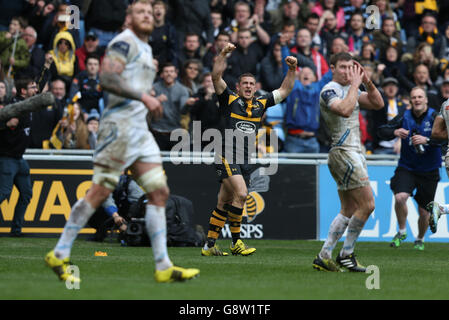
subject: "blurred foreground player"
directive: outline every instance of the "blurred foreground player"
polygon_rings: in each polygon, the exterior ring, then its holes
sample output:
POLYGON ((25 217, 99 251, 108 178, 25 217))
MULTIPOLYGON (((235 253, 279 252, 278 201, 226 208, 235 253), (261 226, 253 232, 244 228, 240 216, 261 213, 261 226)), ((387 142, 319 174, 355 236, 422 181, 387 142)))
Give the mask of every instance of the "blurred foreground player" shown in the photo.
MULTIPOLYGON (((431 138, 435 139, 446 140, 448 139, 449 123, 449 99, 442 104, 440 113, 438 115, 435 119, 432 130, 431 138)), ((437 202, 433 201, 426 206, 427 211, 430 213, 429 224, 430 229, 433 233, 437 233, 437 227, 438 221, 441 215, 449 213, 449 204, 441 205, 440 206, 437 202)), ((445 163, 446 171, 449 177, 449 148, 444 159, 445 163)))
POLYGON ((84 198, 77 201, 66 224, 63 232, 54 250, 50 251, 45 258, 47 265, 52 268, 61 280, 80 281, 67 271, 71 249, 78 232, 86 224, 90 217, 116 187, 121 174, 127 167, 131 170, 136 181, 146 193, 148 198, 145 217, 146 229, 151 240, 156 269, 154 275, 156 282, 169 282, 190 279, 199 274, 199 269, 186 269, 174 266, 168 256, 167 252, 165 207, 169 192, 161 162, 160 151, 152 135, 148 130, 146 120, 147 109, 156 117, 161 117, 162 109, 159 101, 148 94, 156 74, 151 47, 146 43, 153 29, 152 3, 148 0, 138 0, 133 3, 130 14, 130 28, 124 31, 110 42, 102 65, 101 86, 109 92, 109 104, 102 116, 94 158, 93 184, 84 198))
POLYGON ((374 209, 374 199, 369 181, 365 158, 362 152, 359 122, 359 106, 369 109, 380 110, 384 105, 382 96, 369 78, 361 65, 354 60, 349 53, 339 53, 332 56, 330 62, 333 75, 333 79, 322 90, 320 94, 320 109, 326 124, 331 132, 332 146, 328 156, 328 167, 338 187, 338 192, 341 204, 341 211, 331 223, 328 236, 320 252, 313 262, 313 267, 318 270, 329 271, 339 271, 340 269, 332 259, 332 251, 347 228, 348 232, 341 251, 336 260, 339 265, 351 271, 365 272, 365 268, 358 263, 354 253, 355 244, 367 220, 374 209), (367 91, 362 93, 358 87, 363 83, 367 91))
POLYGON ((200 253, 204 256, 216 256, 229 255, 225 252, 222 252, 215 243, 228 218, 232 238, 230 249, 233 255, 241 255, 246 256, 254 253, 257 249, 247 247, 240 238, 240 232, 243 210, 247 197, 250 174, 258 167, 250 163, 251 151, 251 137, 255 138, 257 131, 260 127, 263 114, 270 107, 283 101, 290 93, 294 85, 297 62, 296 58, 290 56, 285 59, 289 69, 279 89, 256 98, 256 80, 253 74, 247 73, 241 75, 236 86, 236 93, 230 90, 222 76, 226 66, 227 55, 231 53, 235 48, 234 44, 228 43, 217 57, 213 67, 212 78, 215 90, 219 100, 220 108, 225 118, 225 132, 222 132, 222 150, 216 150, 215 167, 221 185, 219 190, 217 206, 212 213, 209 222, 209 227, 206 244, 200 253), (229 132, 242 139, 225 137, 229 132))

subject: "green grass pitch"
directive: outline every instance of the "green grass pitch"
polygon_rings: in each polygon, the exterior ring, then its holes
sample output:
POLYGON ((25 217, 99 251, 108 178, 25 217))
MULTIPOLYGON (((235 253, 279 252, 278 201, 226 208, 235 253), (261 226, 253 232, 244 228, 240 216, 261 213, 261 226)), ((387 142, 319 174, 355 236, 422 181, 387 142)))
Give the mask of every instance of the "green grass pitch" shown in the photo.
MULTIPOLYGON (((72 253, 72 262, 80 268, 81 283, 79 290, 67 290, 64 282, 60 282, 54 273, 44 265, 44 256, 55 244, 58 239, 26 238, 0 238, 0 299, 110 299, 207 300, 261 300, 350 299, 449 299, 449 271, 447 267, 448 244, 438 243, 426 243, 426 250, 421 252, 414 250, 412 243, 406 243, 398 249, 389 248, 388 243, 358 243, 355 249, 360 261, 364 265, 376 265, 379 269, 380 289, 367 290, 366 282, 370 274, 360 273, 333 273, 316 271, 312 267, 313 258, 321 248, 322 241, 249 240, 248 244, 256 247, 257 251, 253 256, 201 257, 199 248, 169 248, 169 254, 173 262, 181 266, 200 268, 201 273, 198 278, 182 283, 159 284, 154 281, 153 274, 154 267, 151 248, 145 247, 122 247, 117 243, 92 243, 81 239, 76 241, 72 253), (107 251, 108 257, 94 257, 94 251, 107 251)), ((218 244, 225 249, 229 246, 229 241, 219 240, 218 244)), ((342 247, 340 242, 333 255, 342 247)))

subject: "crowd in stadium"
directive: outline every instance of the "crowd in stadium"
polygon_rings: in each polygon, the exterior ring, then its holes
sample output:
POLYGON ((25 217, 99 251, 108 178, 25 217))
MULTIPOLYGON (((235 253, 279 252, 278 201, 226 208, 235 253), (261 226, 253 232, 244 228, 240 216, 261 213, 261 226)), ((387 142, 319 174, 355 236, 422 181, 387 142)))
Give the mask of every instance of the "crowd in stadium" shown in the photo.
MULTIPOLYGON (((368 153, 398 153, 397 140, 383 141, 376 134, 377 128, 410 107, 409 93, 414 86, 426 89, 429 107, 438 111, 443 101, 449 99, 449 5, 445 1, 379 0, 170 0, 154 0, 153 5, 155 28, 149 40, 159 74, 151 92, 164 104, 164 117, 156 122, 149 119, 149 126, 162 150, 169 150, 173 143, 169 141, 170 132, 179 128, 191 130, 193 121, 201 121, 201 129, 220 128, 222 119, 211 77, 214 58, 228 41, 233 42, 238 47, 228 59, 224 79, 232 87, 241 73, 250 72, 256 75, 259 95, 278 88, 283 80, 283 56, 296 55, 300 66, 297 72, 298 85, 291 94, 295 97, 268 109, 264 122, 266 127, 276 129, 282 152, 328 152, 330 145, 328 130, 319 115, 319 91, 331 78, 329 59, 332 54, 344 51, 352 54, 363 66, 384 96, 385 108, 379 111, 361 111, 360 119, 362 141, 368 153), (371 5, 377 6, 378 15, 366 9, 371 5)), ((31 122, 31 148, 93 149, 101 115, 107 103, 107 95, 100 86, 99 74, 104 53, 110 40, 127 27, 127 9, 132 0, 0 0, 0 105, 4 106, 48 90, 55 96, 56 104, 34 113, 31 122), (73 11, 67 10, 70 5, 78 6, 80 20, 73 29, 73 11)))

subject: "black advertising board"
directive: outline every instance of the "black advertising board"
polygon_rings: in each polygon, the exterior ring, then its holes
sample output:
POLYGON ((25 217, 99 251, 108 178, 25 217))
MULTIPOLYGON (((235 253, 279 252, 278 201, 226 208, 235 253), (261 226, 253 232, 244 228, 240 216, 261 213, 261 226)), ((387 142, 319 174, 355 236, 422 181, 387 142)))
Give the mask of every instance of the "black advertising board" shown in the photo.
MULTIPOLYGON (((275 175, 256 178, 257 184, 256 189, 251 189, 245 210, 241 233, 243 238, 260 239, 317 239, 317 197, 316 174, 317 170, 315 165, 303 165, 285 164, 279 166, 275 175)), ((91 161, 45 161, 29 160, 33 190, 33 196, 25 214, 23 232, 42 235, 60 234, 70 213, 70 208, 86 191, 91 186, 92 165, 91 161)), ((171 193, 185 197, 193 202, 194 210, 193 223, 201 225, 207 230, 210 214, 216 205, 219 186, 213 165, 201 164, 183 164, 175 165, 169 162, 163 162, 166 172, 171 193)), ((0 233, 8 233, 19 194, 15 187, 11 196, 0 205, 0 233)), ((231 238, 228 224, 222 231, 222 238, 231 238)), ((81 233, 93 233, 94 229, 84 228, 81 233)))

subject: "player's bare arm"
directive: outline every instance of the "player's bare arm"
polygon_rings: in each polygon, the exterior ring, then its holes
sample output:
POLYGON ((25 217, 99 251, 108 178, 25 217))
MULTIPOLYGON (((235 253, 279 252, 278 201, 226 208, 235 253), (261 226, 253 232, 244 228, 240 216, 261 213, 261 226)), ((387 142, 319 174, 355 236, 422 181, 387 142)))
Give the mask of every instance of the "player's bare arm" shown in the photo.
POLYGON ((362 70, 363 74, 362 81, 367 91, 362 93, 361 94, 358 100, 362 108, 368 109, 379 110, 384 107, 384 102, 380 93, 374 84, 369 78, 364 68, 356 61, 353 63, 358 66, 362 70))
POLYGON ((225 72, 226 65, 227 55, 237 48, 232 43, 228 43, 222 50, 216 58, 213 66, 212 75, 212 79, 216 94, 219 95, 223 93, 227 86, 225 82, 222 77, 224 70, 225 72))
POLYGON ((434 121, 434 123, 432 129, 431 138, 436 139, 446 140, 448 139, 448 135, 445 121, 444 120, 441 116, 437 116, 434 121))
POLYGON ((338 99, 330 105, 330 110, 340 116, 347 118, 352 114, 354 110, 357 103, 358 97, 358 93, 359 87, 362 82, 362 78, 363 76, 362 71, 357 65, 353 65, 355 66, 350 67, 349 74, 351 81, 350 88, 347 95, 344 99, 338 99))
POLYGON ((122 97, 135 100, 142 101, 156 119, 162 116, 162 107, 159 100, 146 93, 139 92, 129 87, 124 79, 120 76, 125 68, 125 63, 118 58, 108 57, 106 56, 103 61, 100 76, 100 83, 103 89, 107 91, 122 97))
POLYGON ((278 90, 280 94, 281 98, 281 101, 285 99, 291 92, 294 86, 295 80, 295 76, 297 65, 297 60, 294 56, 289 56, 285 58, 285 61, 288 67, 289 68, 285 77, 279 89, 278 90))

